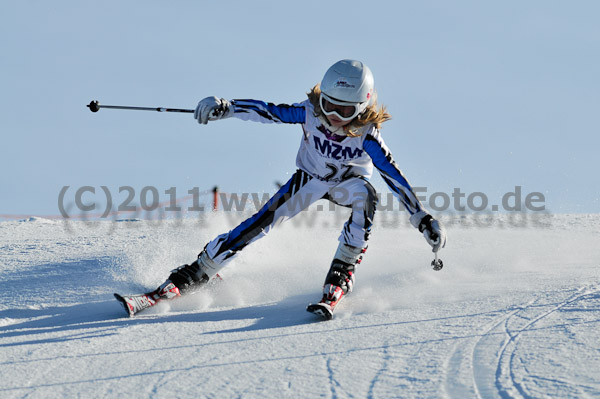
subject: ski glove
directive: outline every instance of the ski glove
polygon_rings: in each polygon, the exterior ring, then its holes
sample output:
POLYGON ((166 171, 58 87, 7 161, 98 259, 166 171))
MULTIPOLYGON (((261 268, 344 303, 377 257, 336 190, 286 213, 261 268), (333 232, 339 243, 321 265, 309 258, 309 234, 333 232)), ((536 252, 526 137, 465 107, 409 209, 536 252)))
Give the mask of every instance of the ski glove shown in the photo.
POLYGON ((194 113, 194 118, 201 124, 206 124, 210 121, 227 118, 231 116, 233 109, 230 102, 222 98, 220 99, 213 96, 205 98, 198 103, 194 113))
POLYGON ((411 224, 419 229, 423 234, 428 243, 432 246, 433 252, 438 252, 440 248, 445 247, 446 241, 446 230, 440 223, 430 215, 423 211, 421 211, 410 217, 411 224))

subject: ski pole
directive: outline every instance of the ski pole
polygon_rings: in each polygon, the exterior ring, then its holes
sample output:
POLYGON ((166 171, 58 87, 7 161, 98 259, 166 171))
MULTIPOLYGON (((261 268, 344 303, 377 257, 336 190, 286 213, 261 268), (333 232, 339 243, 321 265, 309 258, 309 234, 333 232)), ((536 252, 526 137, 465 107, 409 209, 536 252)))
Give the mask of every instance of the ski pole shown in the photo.
POLYGON ((441 259, 438 259, 438 255, 437 250, 435 253, 434 251, 435 257, 435 259, 431 262, 431 266, 432 266, 434 271, 438 271, 442 269, 443 267, 443 263, 441 259))
POLYGON ((164 112, 170 112, 189 113, 193 113, 196 111, 189 109, 166 108, 162 107, 144 107, 124 106, 104 105, 100 105, 98 101, 95 100, 90 102, 87 106, 91 112, 98 112, 102 108, 112 109, 135 110, 151 111, 164 112))

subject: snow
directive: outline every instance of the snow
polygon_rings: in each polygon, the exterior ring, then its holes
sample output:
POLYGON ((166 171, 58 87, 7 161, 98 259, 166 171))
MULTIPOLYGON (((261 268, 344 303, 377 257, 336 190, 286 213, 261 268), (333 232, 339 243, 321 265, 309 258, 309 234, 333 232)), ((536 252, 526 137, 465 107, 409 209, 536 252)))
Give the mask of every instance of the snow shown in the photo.
POLYGON ((308 303, 319 299, 322 282, 337 244, 339 216, 321 211, 310 224, 288 222, 251 246, 222 273, 224 281, 203 292, 157 306, 129 319, 111 293, 137 293, 157 287, 174 267, 192 261, 207 241, 239 221, 224 212, 211 215, 207 220, 95 222, 72 222, 35 218, 0 223, 0 278, 3 284, 0 306, 0 391, 3 398, 89 397, 270 398, 292 397, 359 398, 600 398, 600 322, 599 258, 600 215, 532 215, 518 223, 508 214, 478 220, 475 216, 445 217, 450 241, 440 255, 446 266, 439 273, 430 269, 432 255, 422 236, 400 215, 398 227, 379 214, 367 254, 357 273, 355 291, 340 305, 333 321, 319 321, 304 309, 308 303))

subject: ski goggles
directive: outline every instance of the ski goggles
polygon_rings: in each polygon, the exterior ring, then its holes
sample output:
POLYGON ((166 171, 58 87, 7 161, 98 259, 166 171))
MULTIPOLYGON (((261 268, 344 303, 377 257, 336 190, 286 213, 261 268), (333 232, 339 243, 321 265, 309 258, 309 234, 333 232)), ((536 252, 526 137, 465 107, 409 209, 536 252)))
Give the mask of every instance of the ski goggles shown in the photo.
POLYGON ((361 113, 366 107, 367 103, 355 103, 343 102, 332 98, 321 92, 320 99, 320 103, 321 109, 326 116, 330 116, 334 114, 343 121, 349 121, 353 119, 361 113))

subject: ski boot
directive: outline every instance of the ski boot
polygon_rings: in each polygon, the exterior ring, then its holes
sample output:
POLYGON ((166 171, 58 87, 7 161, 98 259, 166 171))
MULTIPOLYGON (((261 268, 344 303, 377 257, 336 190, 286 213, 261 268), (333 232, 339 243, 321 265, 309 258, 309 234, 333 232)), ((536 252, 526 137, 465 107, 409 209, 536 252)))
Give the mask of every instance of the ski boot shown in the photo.
POLYGON ((363 255, 366 251, 366 248, 353 247, 342 243, 340 243, 325 280, 323 288, 323 297, 319 303, 308 305, 307 311, 314 313, 328 320, 332 319, 334 310, 345 295, 352 291, 355 280, 354 274, 356 266, 361 263, 363 255))

